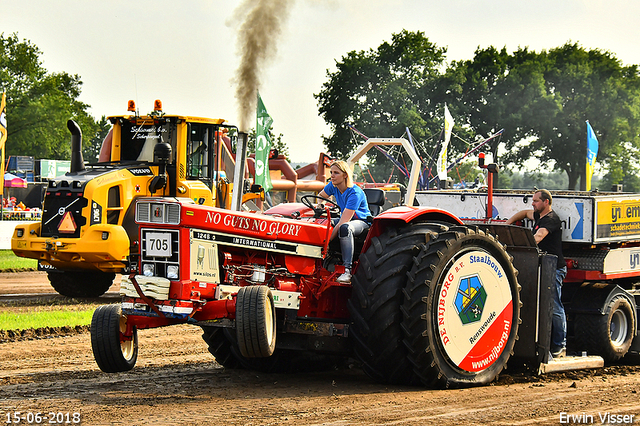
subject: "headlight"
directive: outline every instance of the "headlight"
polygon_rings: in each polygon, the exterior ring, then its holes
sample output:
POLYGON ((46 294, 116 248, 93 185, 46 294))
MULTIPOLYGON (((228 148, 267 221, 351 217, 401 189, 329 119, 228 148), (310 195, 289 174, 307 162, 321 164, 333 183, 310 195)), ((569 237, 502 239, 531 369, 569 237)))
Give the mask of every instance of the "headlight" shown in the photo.
POLYGON ((151 263, 144 263, 142 266, 143 271, 142 271, 144 276, 151 277, 155 275, 155 265, 151 263))
POLYGON ((179 267, 176 265, 168 265, 167 268, 167 277, 165 278, 172 279, 178 279, 178 277, 179 267))

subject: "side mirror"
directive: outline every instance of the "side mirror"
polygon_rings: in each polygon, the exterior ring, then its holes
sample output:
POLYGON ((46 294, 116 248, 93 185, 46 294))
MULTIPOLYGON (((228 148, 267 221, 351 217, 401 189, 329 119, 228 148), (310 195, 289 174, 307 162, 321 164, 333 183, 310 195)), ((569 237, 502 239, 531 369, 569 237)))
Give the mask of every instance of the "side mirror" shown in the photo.
POLYGON ((154 162, 159 164, 158 175, 153 178, 149 186, 149 191, 153 194, 158 190, 166 186, 167 182, 166 171, 166 166, 170 162, 172 151, 171 145, 165 142, 156 144, 154 148, 154 162))

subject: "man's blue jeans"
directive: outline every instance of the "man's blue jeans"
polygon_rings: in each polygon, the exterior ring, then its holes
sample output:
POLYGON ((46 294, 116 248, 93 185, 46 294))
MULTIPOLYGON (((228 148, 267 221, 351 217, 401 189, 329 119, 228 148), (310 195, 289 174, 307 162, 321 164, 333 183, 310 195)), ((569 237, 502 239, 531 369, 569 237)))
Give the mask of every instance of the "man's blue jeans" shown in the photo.
POLYGON ((567 269, 566 266, 556 270, 554 288, 552 288, 552 323, 551 346, 551 351, 554 352, 566 347, 566 318, 564 308, 561 299, 563 281, 567 273, 567 269))

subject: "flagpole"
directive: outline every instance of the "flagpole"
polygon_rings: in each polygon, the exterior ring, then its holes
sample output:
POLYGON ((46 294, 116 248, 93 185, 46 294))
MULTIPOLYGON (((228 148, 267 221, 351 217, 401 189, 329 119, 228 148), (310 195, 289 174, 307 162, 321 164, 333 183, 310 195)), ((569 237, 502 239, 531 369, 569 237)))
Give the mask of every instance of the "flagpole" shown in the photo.
POLYGON ((0 220, 4 219, 3 218, 4 185, 5 163, 5 148, 6 142, 8 135, 6 119, 6 93, 2 92, 0 104, 0 147, 1 153, 0 157, 1 161, 0 168, 0 220))
MULTIPOLYGON (((585 162, 585 191, 590 191, 591 184, 589 174, 589 131, 587 128, 587 139, 585 157, 586 161, 585 162)), ((589 120, 586 120, 587 126, 589 126, 589 120)))

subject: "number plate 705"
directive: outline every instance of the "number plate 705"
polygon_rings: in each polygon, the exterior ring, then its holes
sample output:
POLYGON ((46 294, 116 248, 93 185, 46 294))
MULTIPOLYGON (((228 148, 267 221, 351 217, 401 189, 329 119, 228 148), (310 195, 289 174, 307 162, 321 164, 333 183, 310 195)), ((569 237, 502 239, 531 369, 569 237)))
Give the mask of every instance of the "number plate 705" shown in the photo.
POLYGON ((171 257, 171 234, 167 233, 153 232, 146 232, 145 237, 146 255, 156 257, 171 257))

